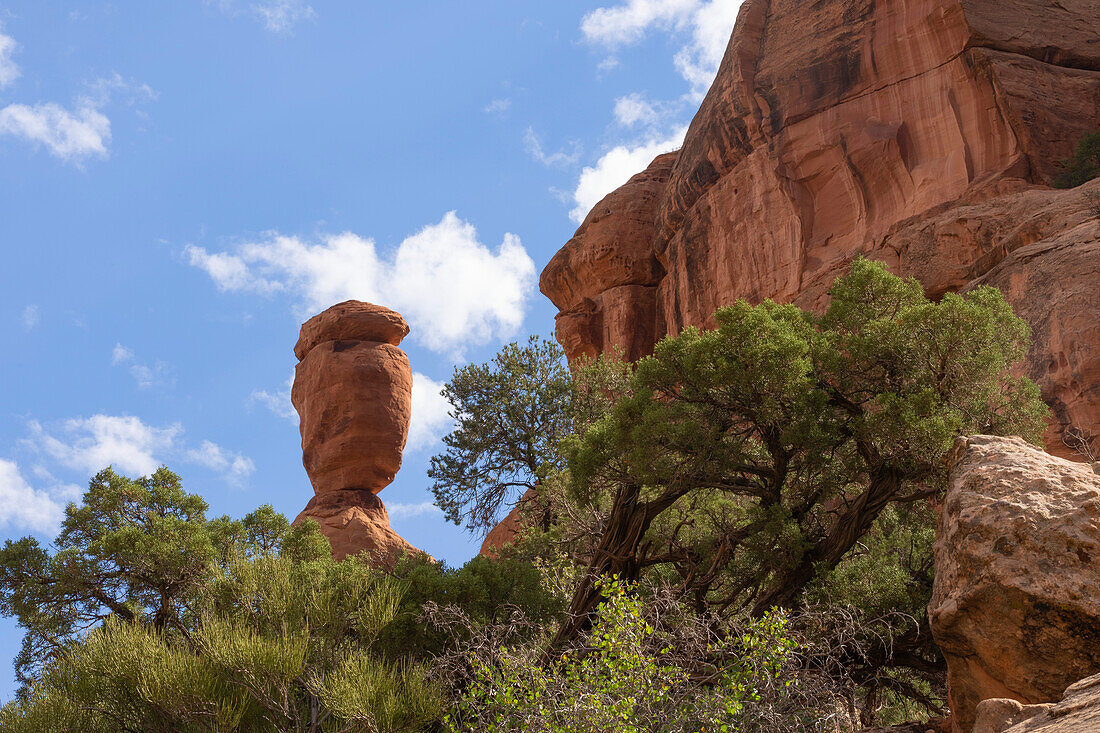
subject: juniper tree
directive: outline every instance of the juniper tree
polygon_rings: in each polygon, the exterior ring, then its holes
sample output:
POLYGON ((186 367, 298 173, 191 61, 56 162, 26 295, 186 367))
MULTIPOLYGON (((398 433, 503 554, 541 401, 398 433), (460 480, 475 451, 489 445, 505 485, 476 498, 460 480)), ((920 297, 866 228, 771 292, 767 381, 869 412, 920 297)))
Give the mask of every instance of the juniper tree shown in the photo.
POLYGON ((773 607, 794 605, 812 581, 838 567, 888 507, 906 508, 935 498, 944 486, 944 457, 955 436, 971 433, 1018 434, 1037 441, 1047 411, 1033 383, 1009 371, 1028 349, 1029 330, 994 288, 980 288, 930 303, 918 282, 895 277, 880 264, 861 259, 831 288, 829 309, 819 317, 791 305, 737 303, 715 313, 715 330, 689 329, 658 344, 653 355, 638 362, 626 392, 603 418, 566 442, 571 500, 601 508, 603 526, 556 642, 572 640, 585 628, 602 597, 594 581, 610 574, 631 582, 649 571, 672 576, 682 593, 712 612, 762 614, 773 607))
POLYGON ((476 532, 488 532, 499 518, 500 510, 563 464, 558 444, 571 430, 570 404, 572 394, 570 377, 561 348, 555 343, 533 336, 524 345, 508 343, 489 363, 458 367, 442 392, 452 406, 451 416, 457 423, 453 431, 443 439, 447 451, 432 458, 428 473, 437 504, 449 520, 476 532))

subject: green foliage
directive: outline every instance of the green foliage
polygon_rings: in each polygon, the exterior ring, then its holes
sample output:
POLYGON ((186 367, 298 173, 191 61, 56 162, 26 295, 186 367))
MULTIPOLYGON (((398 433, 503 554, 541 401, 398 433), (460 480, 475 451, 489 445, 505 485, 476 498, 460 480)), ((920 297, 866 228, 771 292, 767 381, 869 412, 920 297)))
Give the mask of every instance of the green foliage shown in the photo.
POLYGON ((425 659, 438 655, 462 640, 465 636, 460 630, 435 628, 421 620, 422 608, 428 603, 459 608, 475 626, 503 623, 514 609, 522 609, 525 615, 535 624, 551 624, 561 616, 563 602, 544 588, 539 570, 531 563, 515 558, 496 560, 478 556, 456 569, 431 562, 421 557, 403 559, 394 570, 394 576, 404 582, 405 591, 395 620, 382 631, 377 645, 389 656, 406 655, 413 659, 425 659))
POLYGON ((81 504, 70 504, 52 555, 31 537, 6 542, 0 553, 0 614, 17 617, 26 634, 16 665, 17 673, 24 682, 34 675, 40 664, 57 656, 68 643, 109 616, 151 624, 157 628, 180 630, 187 596, 209 576, 216 549, 205 518, 206 503, 198 496, 184 493, 177 476, 163 467, 148 477, 133 480, 119 475, 109 468, 94 476, 81 504))
POLYGON ((1054 184, 1055 188, 1074 188, 1100 176, 1100 131, 1083 136, 1079 142, 1072 157, 1062 162, 1063 172, 1055 178, 1054 184))
MULTIPOLYGON (((930 303, 918 282, 895 277, 880 264, 861 259, 832 287, 829 309, 819 317, 791 305, 737 303, 715 313, 715 330, 689 329, 656 345, 654 355, 638 362, 624 395, 582 434, 566 439, 569 474, 562 516, 594 515, 602 536, 586 557, 593 576, 617 574, 628 580, 657 576, 678 584, 700 611, 763 614, 773 607, 797 607, 809 587, 849 598, 870 621, 883 608, 914 610, 919 625, 930 590, 930 515, 915 509, 941 492, 945 479, 944 456, 958 434, 1018 434, 1037 442, 1047 410, 1034 384, 1009 370, 1027 351, 1030 332, 994 288, 980 288, 930 303)), ((589 581, 582 581, 555 641, 559 645, 575 639, 593 617, 601 596, 589 581)), ((925 635, 917 633, 891 652, 868 659, 861 681, 910 654, 928 653, 914 664, 935 668, 938 660, 925 635)))
POLYGON ((23 659, 26 685, 20 698, 0 711, 0 729, 15 731, 269 731, 420 731, 441 715, 441 699, 422 668, 383 654, 376 642, 401 609, 404 584, 352 558, 336 563, 315 521, 291 528, 285 518, 266 505, 238 521, 223 517, 206 522, 204 501, 183 491, 176 476, 163 467, 151 477, 132 480, 104 470, 92 482, 82 505, 70 505, 53 556, 29 538, 7 544, 0 556, 0 611, 17 617, 27 633, 23 659))
POLYGON ((571 395, 570 379, 561 348, 555 343, 532 336, 525 345, 508 344, 488 363, 457 367, 443 393, 452 406, 452 416, 457 422, 455 430, 444 438, 446 452, 432 458, 428 475, 434 482, 432 489, 448 520, 474 531, 488 531, 496 522, 501 506, 534 486, 548 471, 561 464, 558 443, 570 429, 569 406, 571 395))
MULTIPOLYGON (((792 682, 780 679, 795 650, 782 615, 771 614, 750 624, 741 634, 707 639, 711 642, 696 648, 688 659, 681 655, 684 649, 670 643, 647 614, 646 602, 628 586, 614 579, 599 582, 604 596, 584 644, 558 660, 539 664, 523 648, 505 647, 490 656, 469 654, 472 679, 452 713, 444 718, 451 731, 483 731, 487 733, 524 730, 534 733, 640 733, 644 731, 741 731, 747 723, 745 706, 777 693, 782 697, 792 682), (692 676, 701 667, 707 671, 708 685, 702 686, 692 676), (737 651, 715 666, 707 658, 722 659, 722 645, 737 651)), ((678 616, 678 623, 698 623, 688 613, 678 616)))
POLYGON ((791 305, 740 303, 717 311, 715 331, 688 330, 657 345, 654 356, 638 362, 628 394, 582 435, 568 439, 571 490, 577 502, 622 508, 608 519, 609 533, 623 529, 625 546, 612 548, 626 566, 645 567, 664 556, 685 579, 726 607, 763 607, 790 601, 817 571, 834 568, 892 502, 909 503, 934 494, 943 481, 943 458, 956 435, 970 433, 1018 433, 1037 441, 1046 411, 1034 384, 1008 372, 1028 348, 1028 329, 993 288, 983 288, 930 303, 916 281, 898 279, 877 263, 859 259, 831 291, 831 306, 820 319, 791 305), (721 568, 724 572, 692 573, 698 567, 721 568), (659 556, 647 557, 643 548, 661 548, 659 556), (631 521, 646 532, 625 531, 631 521))

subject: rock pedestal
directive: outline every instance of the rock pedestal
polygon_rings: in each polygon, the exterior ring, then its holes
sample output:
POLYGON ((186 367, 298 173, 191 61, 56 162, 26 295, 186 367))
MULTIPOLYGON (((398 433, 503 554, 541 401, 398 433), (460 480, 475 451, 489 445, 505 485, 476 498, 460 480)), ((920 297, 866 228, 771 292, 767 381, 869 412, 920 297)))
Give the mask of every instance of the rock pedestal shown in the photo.
POLYGON ((419 552, 390 528, 385 507, 376 494, 391 483, 399 469, 411 419, 412 373, 408 358, 398 346, 410 329, 400 314, 387 308, 357 301, 348 301, 332 307, 303 324, 295 351, 298 360, 291 399, 299 414, 304 464, 316 495, 294 522, 311 516, 318 521, 337 559, 368 550, 381 564, 391 563, 404 552, 419 552))

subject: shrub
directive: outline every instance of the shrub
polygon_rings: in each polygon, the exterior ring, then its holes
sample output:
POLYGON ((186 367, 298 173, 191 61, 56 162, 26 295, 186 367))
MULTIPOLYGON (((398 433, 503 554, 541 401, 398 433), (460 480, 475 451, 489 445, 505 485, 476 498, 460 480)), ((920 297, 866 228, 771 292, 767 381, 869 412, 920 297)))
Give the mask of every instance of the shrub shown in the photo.
POLYGON ((1055 178, 1054 183, 1055 188, 1074 188, 1100 176, 1100 131, 1083 136, 1079 142, 1072 156, 1068 159, 1062 162, 1063 172, 1055 178))
POLYGON ((797 698, 797 682, 788 674, 796 645, 787 633, 785 616, 777 612, 746 623, 743 628, 714 628, 666 596, 646 601, 630 586, 614 579, 599 582, 604 598, 583 641, 559 658, 543 659, 536 645, 474 646, 464 654, 470 679, 454 709, 444 719, 452 732, 499 733, 522 730, 531 733, 639 733, 643 731, 677 731, 813 730, 810 711, 777 714, 786 698, 797 698))
POLYGON ((81 505, 70 504, 53 554, 30 538, 8 543, 0 553, 0 612, 17 617, 27 633, 19 667, 25 683, 20 698, 0 710, 0 729, 7 731, 262 731, 418 731, 439 718, 442 704, 438 691, 427 682, 423 669, 380 653, 374 643, 399 612, 404 585, 354 558, 336 562, 315 521, 293 528, 268 506, 237 522, 225 517, 206 522, 204 500, 183 491, 178 478, 165 468, 137 481, 104 470, 93 479, 81 505))

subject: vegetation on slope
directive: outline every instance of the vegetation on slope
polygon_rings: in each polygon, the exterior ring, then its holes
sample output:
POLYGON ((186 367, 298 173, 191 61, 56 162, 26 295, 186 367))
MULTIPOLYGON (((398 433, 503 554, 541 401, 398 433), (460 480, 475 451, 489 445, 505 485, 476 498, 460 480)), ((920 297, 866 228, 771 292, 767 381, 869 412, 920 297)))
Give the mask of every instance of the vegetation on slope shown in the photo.
POLYGON ((993 288, 927 301, 918 283, 897 278, 876 263, 860 260, 833 287, 827 311, 819 317, 792 306, 735 304, 716 313, 714 331, 685 330, 635 365, 604 357, 570 373, 556 344, 538 340, 507 346, 491 363, 460 368, 446 389, 458 424, 430 469, 438 502, 452 521, 483 533, 526 490, 526 530, 500 561, 479 557, 457 570, 410 558, 386 573, 355 557, 336 563, 313 523, 293 527, 267 506, 240 520, 205 518, 206 505, 165 468, 138 480, 103 471, 93 479, 81 503, 71 505, 52 550, 27 537, 0 550, 0 612, 17 618, 27 634, 16 666, 25 687, 0 714, 3 730, 480 731, 830 731, 944 712, 944 665, 927 628, 934 508, 944 484, 944 456, 956 435, 979 432, 1038 436, 1046 410, 1034 384, 1009 372, 1028 347, 1029 331, 993 288))

